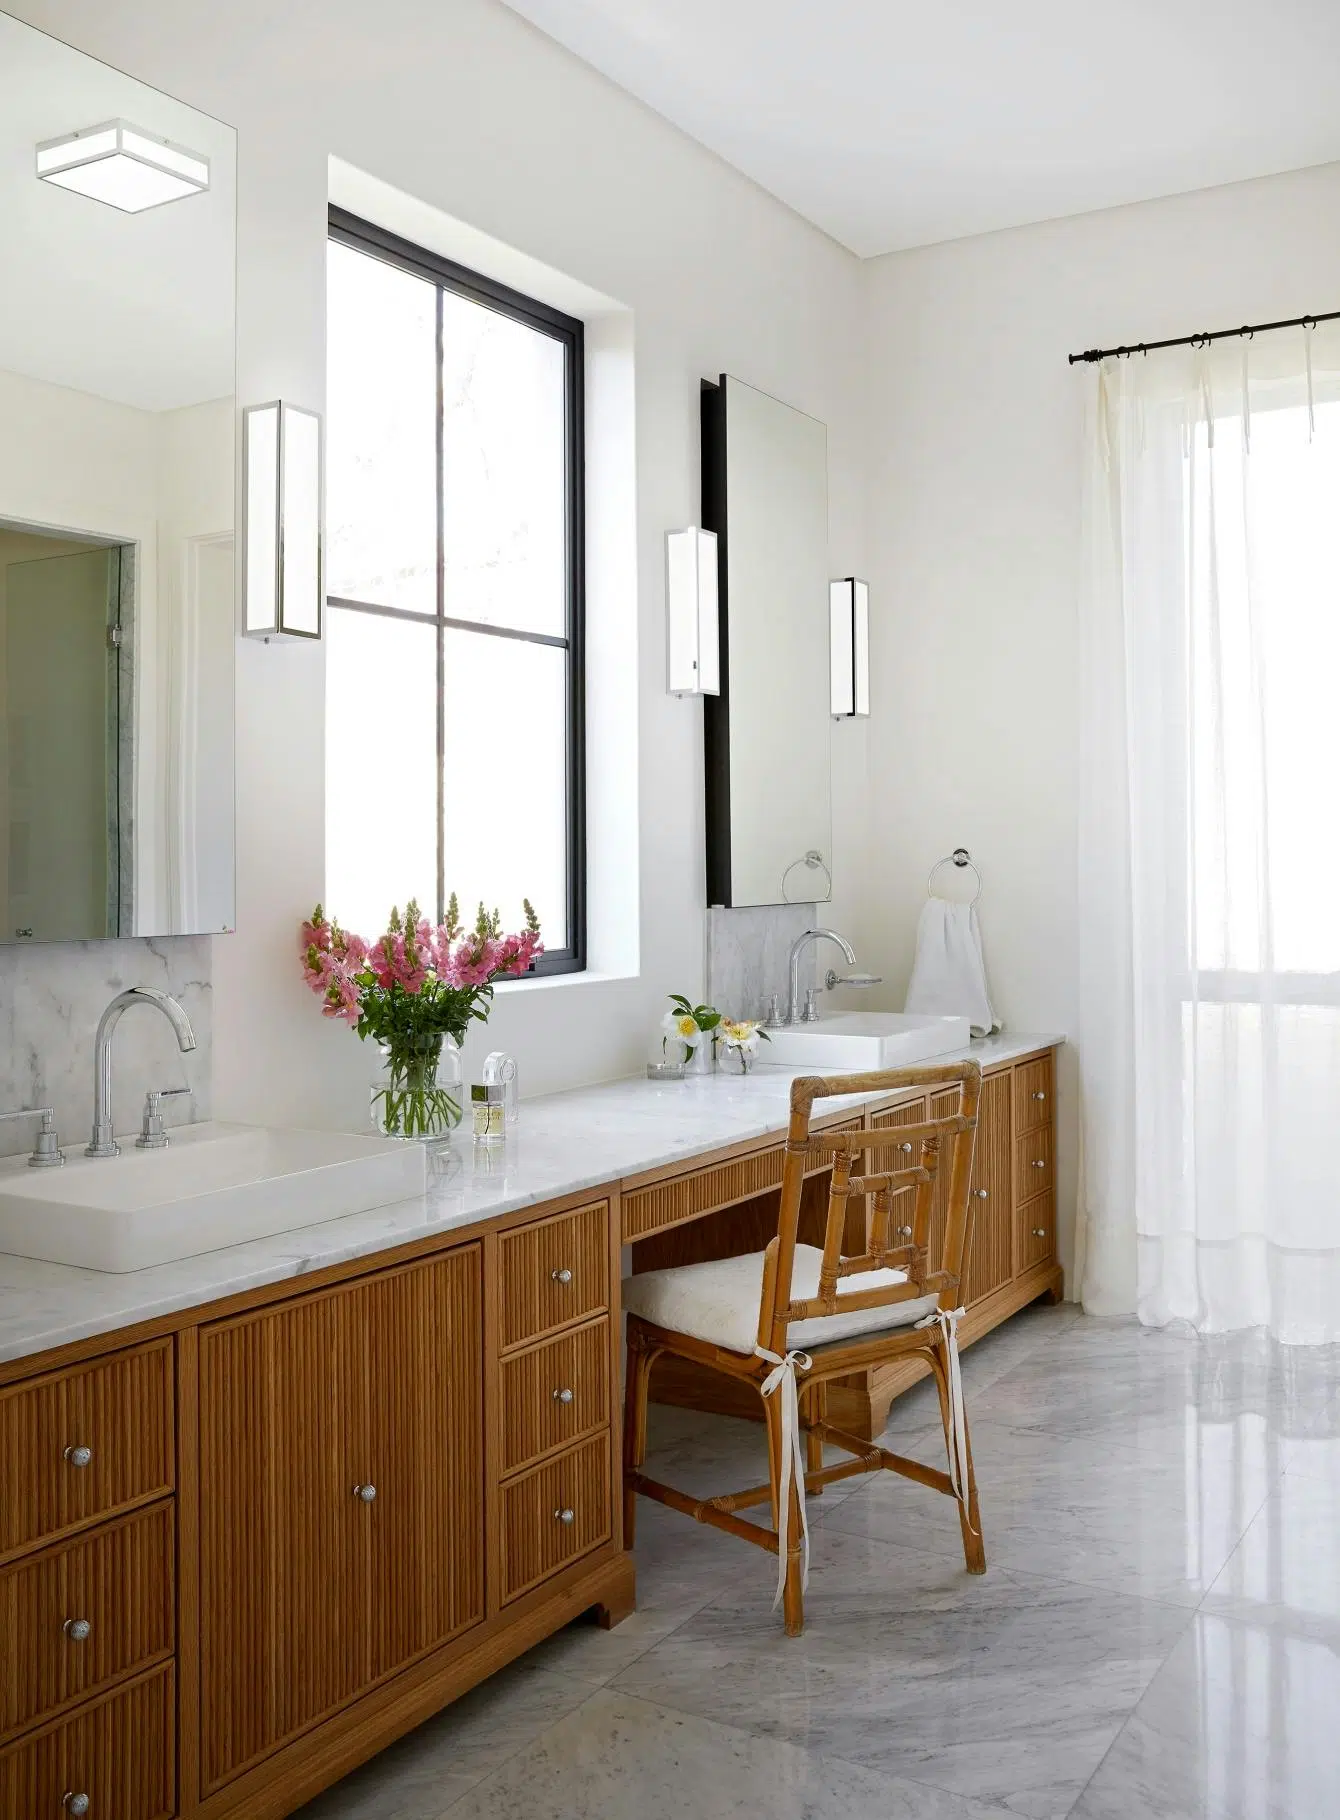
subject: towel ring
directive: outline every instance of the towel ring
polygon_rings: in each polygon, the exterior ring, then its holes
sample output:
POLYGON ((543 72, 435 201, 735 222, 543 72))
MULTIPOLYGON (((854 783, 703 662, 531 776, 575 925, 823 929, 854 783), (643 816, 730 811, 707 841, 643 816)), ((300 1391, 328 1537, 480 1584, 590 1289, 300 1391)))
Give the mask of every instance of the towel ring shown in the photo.
POLYGON ((811 849, 791 862, 785 869, 780 880, 781 902, 785 904, 795 901, 789 898, 787 883, 790 873, 801 863, 811 870, 821 869, 825 875, 826 887, 823 898, 800 900, 825 902, 831 901, 832 891, 832 874, 818 849, 811 849))
POLYGON ((976 880, 976 889, 969 903, 974 906, 980 897, 982 889, 982 879, 980 871, 966 848, 958 847, 935 863, 930 872, 927 885, 928 895, 934 895, 933 885, 936 874, 943 865, 951 864, 958 869, 970 868, 976 880))

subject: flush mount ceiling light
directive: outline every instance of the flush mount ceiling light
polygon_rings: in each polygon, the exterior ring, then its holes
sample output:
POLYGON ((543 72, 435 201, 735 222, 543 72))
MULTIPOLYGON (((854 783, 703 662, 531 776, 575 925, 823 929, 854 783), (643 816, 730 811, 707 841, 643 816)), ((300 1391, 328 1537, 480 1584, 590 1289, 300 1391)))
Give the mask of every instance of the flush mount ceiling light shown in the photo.
POLYGON ((868 717, 870 713, 869 673, 869 589, 865 581, 850 577, 830 582, 830 623, 831 713, 834 718, 868 717))
POLYGON ((267 640, 322 637, 323 566, 322 540, 323 484, 322 422, 319 414, 279 401, 248 407, 244 412, 244 633, 267 640))
POLYGON ((174 144, 122 120, 114 120, 40 143, 36 149, 36 173, 41 179, 108 204, 123 211, 135 213, 210 189, 209 160, 200 154, 174 144))

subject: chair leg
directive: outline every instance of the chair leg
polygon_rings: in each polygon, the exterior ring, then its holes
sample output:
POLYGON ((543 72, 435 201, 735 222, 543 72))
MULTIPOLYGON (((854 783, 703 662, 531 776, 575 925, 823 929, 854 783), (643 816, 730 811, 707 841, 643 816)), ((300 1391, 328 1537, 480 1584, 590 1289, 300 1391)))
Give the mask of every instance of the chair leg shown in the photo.
POLYGON ((657 1355, 639 1344, 630 1329, 626 1357, 623 1438, 624 1491, 623 1514, 623 1546, 630 1550, 635 1543, 637 1495, 633 1480, 645 1462, 647 1439, 647 1410, 651 1369, 657 1355))
MULTIPOLYGON (((970 1430, 965 1409, 963 1420, 963 1429, 967 1470, 967 1500, 956 1500, 960 1522, 966 1569, 970 1574, 985 1574, 986 1561, 971 1444, 970 1430)), ((932 1360, 934 1377, 938 1393, 947 1452, 951 1446, 951 1407, 948 1386, 948 1356, 937 1348, 932 1360)))
MULTIPOLYGON (((827 1386, 825 1382, 811 1386, 807 1394, 806 1402, 809 1424, 806 1434, 806 1449, 807 1471, 811 1473, 819 1471, 823 1468, 823 1443, 815 1427, 827 1418, 827 1386)), ((821 1495, 824 1487, 820 1485, 814 1495, 821 1495)))
MULTIPOLYGON (((803 1573, 801 1497, 802 1490, 793 1473, 789 1492, 787 1561, 783 1603, 786 1635, 793 1637, 802 1634, 804 1621, 802 1577, 803 1573)), ((769 1398, 764 1405, 768 1439, 774 1527, 780 1531, 778 1518, 783 1444, 779 1399, 769 1398)))

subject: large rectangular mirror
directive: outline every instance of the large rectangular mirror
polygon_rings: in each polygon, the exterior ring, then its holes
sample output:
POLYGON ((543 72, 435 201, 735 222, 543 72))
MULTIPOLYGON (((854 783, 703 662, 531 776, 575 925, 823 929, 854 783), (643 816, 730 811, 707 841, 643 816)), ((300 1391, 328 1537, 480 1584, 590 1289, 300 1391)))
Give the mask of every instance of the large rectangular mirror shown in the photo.
POLYGON ((730 907, 802 902, 829 895, 831 854, 828 505, 826 428, 822 423, 727 375, 702 387, 703 523, 717 533, 721 663, 720 696, 705 698, 708 903, 730 907))
POLYGON ((226 931, 234 922, 235 136, 232 129, 0 13, 0 222, 6 279, 0 289, 0 943, 226 931))

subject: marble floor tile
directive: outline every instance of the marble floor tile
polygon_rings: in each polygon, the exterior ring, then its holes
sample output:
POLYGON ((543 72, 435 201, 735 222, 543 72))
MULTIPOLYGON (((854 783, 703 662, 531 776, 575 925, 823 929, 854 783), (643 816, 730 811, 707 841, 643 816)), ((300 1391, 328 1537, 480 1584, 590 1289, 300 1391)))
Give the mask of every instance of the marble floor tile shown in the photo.
POLYGON ((993 1820, 1002 1810, 830 1758, 614 1692, 602 1692, 450 1807, 448 1820, 736 1820, 743 1816, 767 1816, 767 1820, 993 1820))
MULTIPOLYGON (((1103 1439, 1002 1428, 977 1419, 973 1425, 974 1458, 988 1563, 1032 1574, 1196 1607, 1227 1562, 1282 1473, 1279 1464, 1252 1453, 1223 1452, 1212 1442, 1180 1459, 1161 1456, 1142 1458, 1112 1447, 1103 1439)), ((841 1530, 962 1559, 958 1510, 952 1500, 886 1472, 833 1513, 831 1522, 841 1530)), ((907 1451, 943 1468, 943 1442, 935 1435, 916 1439, 907 1451)))
POLYGON ((1249 1625, 1202 1613, 1173 1650, 1072 1811, 1072 1820, 1283 1820, 1334 1820, 1340 1808, 1340 1655, 1333 1646, 1270 1626, 1249 1625))
MULTIPOLYGON (((1083 1317, 1077 1304, 1037 1302, 961 1351, 964 1393, 971 1398, 981 1394, 1017 1364, 1041 1350, 1083 1317)), ((892 1435, 939 1427, 938 1399, 931 1379, 926 1379, 898 1398, 891 1407, 885 1433, 892 1435)))
POLYGON ((525 1658, 482 1684, 299 1810, 293 1820, 436 1820, 458 1797, 581 1704, 593 1692, 590 1684, 536 1668, 525 1658))
POLYGON ((1173 1606, 1015 1575, 1001 1568, 975 1578, 946 1558, 898 1548, 825 1525, 816 1533, 804 1635, 788 1640, 770 1607, 771 1591, 738 1582, 616 1678, 615 1688, 665 1706, 1042 1819, 1065 1815, 1192 1615, 1173 1606))
MULTIPOLYGON (((1287 1472, 1264 1504, 1205 1597, 1201 1610, 1272 1628, 1293 1637, 1312 1640, 1340 1654, 1340 1479, 1287 1472)), ((1337 1788, 1337 1809, 1340 1813, 1340 1792, 1337 1788)))

